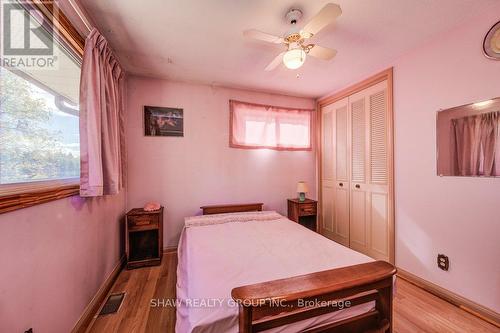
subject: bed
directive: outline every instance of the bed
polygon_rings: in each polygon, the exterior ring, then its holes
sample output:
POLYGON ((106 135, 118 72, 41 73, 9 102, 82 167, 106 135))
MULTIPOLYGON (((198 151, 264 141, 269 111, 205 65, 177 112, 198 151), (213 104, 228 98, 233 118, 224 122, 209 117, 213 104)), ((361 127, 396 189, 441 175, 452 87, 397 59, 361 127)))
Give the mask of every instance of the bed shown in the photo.
POLYGON ((386 262, 377 261, 334 242, 274 212, 262 212, 262 204, 202 206, 204 215, 186 218, 178 249, 177 288, 177 311, 176 332, 230 333, 239 332, 392 332, 392 295, 394 266, 386 262))

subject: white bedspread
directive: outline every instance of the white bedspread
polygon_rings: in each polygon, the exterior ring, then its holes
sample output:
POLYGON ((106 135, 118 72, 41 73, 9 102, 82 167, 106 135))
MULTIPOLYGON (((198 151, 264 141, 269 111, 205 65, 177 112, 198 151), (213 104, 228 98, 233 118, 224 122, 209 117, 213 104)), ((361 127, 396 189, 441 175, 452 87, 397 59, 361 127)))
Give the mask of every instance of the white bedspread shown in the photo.
MULTIPOLYGON (((256 220, 242 219, 238 222, 210 223, 193 223, 192 219, 183 230, 178 250, 177 287, 177 312, 176 333, 190 332, 221 333, 238 331, 238 306, 232 302, 231 290, 239 286, 294 276, 373 261, 371 258, 340 245, 285 218, 279 216, 273 219, 256 220)), ((372 302, 270 330, 269 332, 296 332, 325 323, 340 320, 370 311, 375 306, 372 302)), ((207 219, 217 219, 213 216, 207 219)))

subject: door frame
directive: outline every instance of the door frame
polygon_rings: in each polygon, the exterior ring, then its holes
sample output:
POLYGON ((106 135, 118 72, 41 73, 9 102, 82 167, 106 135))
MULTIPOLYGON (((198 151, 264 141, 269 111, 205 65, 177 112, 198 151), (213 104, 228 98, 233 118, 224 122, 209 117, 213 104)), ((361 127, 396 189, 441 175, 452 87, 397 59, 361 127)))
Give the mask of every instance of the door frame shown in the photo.
POLYGON ((395 262, 395 221, 394 168, 394 123, 393 100, 393 66, 364 80, 319 99, 316 103, 316 120, 317 128, 315 141, 317 149, 316 151, 317 181, 318 215, 319 226, 322 222, 322 218, 321 214, 322 210, 322 181, 321 177, 322 173, 321 167, 322 153, 322 115, 321 111, 322 107, 329 105, 358 92, 385 80, 387 80, 388 133, 388 172, 390 181, 389 186, 389 261, 394 264, 395 262))

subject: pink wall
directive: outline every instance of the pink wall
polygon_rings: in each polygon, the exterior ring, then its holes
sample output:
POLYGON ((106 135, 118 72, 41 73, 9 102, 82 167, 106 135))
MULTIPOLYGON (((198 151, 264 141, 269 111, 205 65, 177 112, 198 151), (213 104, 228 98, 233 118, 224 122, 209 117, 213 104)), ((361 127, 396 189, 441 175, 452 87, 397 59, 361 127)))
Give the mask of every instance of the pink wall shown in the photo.
POLYGON ((22 332, 31 327, 37 332, 67 333, 71 330, 96 292, 118 262, 121 248, 119 219, 125 214, 125 193, 116 196, 85 200, 78 197, 72 197, 0 215, 0 332, 22 332))
POLYGON ((481 43, 487 31, 499 18, 500 6, 475 21, 468 22, 455 30, 437 37, 434 41, 403 56, 394 63, 396 222, 396 262, 399 267, 494 310, 500 313, 500 179, 490 179, 443 177, 436 176, 436 111, 456 106, 500 96, 500 62, 486 59, 481 53, 481 43), (447 273, 437 268, 436 257, 438 253, 444 253, 450 257, 450 269, 447 273))
POLYGON ((251 102, 303 108, 314 108, 314 100, 239 90, 135 77, 128 78, 127 139, 128 171, 128 208, 140 207, 150 200, 156 200, 166 207, 164 226, 164 246, 175 246, 182 228, 184 217, 197 214, 201 205, 226 203, 265 202, 265 209, 272 209, 286 215, 286 199, 296 196, 295 190, 297 181, 304 180, 308 182, 313 198, 315 191, 315 159, 314 152, 295 152, 264 150, 246 150, 229 148, 229 98, 251 102), (143 105, 184 108, 184 137, 145 137, 143 133, 143 105))

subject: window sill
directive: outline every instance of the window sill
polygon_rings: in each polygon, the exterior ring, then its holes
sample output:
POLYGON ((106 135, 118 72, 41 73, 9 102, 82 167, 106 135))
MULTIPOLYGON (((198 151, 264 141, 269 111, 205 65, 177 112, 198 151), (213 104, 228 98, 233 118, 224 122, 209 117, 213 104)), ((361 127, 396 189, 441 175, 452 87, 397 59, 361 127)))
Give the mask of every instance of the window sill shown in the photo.
POLYGON ((79 179, 70 179, 68 180, 44 181, 38 182, 34 182, 23 184, 16 184, 0 185, 0 214, 52 201, 79 194, 79 179))
POLYGON ((276 146, 253 145, 251 145, 237 144, 231 142, 229 145, 230 148, 245 149, 250 149, 248 150, 257 149, 264 149, 280 151, 312 151, 312 147, 301 147, 303 148, 296 147, 276 146))

